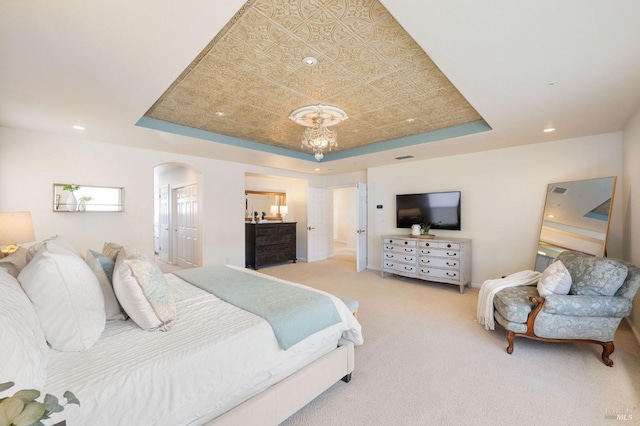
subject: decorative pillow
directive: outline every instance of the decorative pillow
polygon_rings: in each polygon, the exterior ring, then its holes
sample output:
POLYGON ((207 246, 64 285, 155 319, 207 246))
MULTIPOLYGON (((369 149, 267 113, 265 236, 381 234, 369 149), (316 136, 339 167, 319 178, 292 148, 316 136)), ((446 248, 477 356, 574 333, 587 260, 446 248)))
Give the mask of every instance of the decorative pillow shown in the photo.
POLYGON ((116 298, 113 288, 112 279, 115 263, 111 258, 93 250, 88 250, 85 258, 86 262, 98 279, 104 297, 105 305, 106 319, 110 320, 114 319, 118 320, 122 320, 126 319, 123 311, 116 298))
POLYGON ((41 390, 45 386, 48 347, 36 313, 31 302, 15 278, 4 270, 0 268, 0 332, 0 382, 13 381, 16 385, 15 389, 36 389, 41 390))
POLYGON ((124 246, 119 252, 115 267, 113 278, 114 289, 118 300, 128 315, 142 328, 146 330, 160 329, 165 331, 176 316, 176 307, 174 299, 167 282, 159 268, 143 254, 124 246))
POLYGON ((57 235, 33 245, 28 250, 26 256, 26 262, 28 263, 40 252, 46 249, 51 252, 72 254, 82 258, 82 256, 69 241, 62 237, 57 235))
POLYGON ((628 270, 626 266, 617 260, 590 256, 579 253, 569 252, 564 252, 560 255, 565 266, 570 270, 572 278, 572 282, 570 294, 580 295, 613 296, 623 284, 628 274, 628 270))
POLYGON ((565 266, 561 261, 557 260, 546 268, 541 275, 537 285, 538 293, 544 297, 553 294, 567 295, 570 290, 572 282, 571 275, 565 266))
POLYGON ((17 279, 32 302, 47 340, 53 348, 63 351, 80 351, 90 348, 99 338, 106 324, 104 297, 97 278, 82 258, 68 253, 56 253, 44 250, 36 255, 21 272, 17 279))
POLYGON ((119 244, 111 242, 107 243, 104 243, 102 254, 107 256, 109 257, 115 262, 119 253, 123 246, 119 244))
POLYGON ((25 267, 27 262, 26 257, 27 253, 27 249, 23 247, 19 247, 16 251, 0 260, 0 269, 4 268, 8 273, 17 278, 20 271, 25 267))

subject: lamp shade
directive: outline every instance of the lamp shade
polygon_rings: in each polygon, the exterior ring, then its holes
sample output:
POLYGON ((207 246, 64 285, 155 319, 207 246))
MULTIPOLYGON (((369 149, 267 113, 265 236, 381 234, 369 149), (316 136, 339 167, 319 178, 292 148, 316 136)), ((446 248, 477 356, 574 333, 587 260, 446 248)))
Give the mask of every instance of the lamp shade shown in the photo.
POLYGON ((35 241, 35 236, 30 212, 0 212, 0 245, 18 244, 35 241))
POLYGON ((288 213, 288 209, 287 206, 283 205, 281 206, 280 207, 280 213, 284 215, 285 215, 288 213))

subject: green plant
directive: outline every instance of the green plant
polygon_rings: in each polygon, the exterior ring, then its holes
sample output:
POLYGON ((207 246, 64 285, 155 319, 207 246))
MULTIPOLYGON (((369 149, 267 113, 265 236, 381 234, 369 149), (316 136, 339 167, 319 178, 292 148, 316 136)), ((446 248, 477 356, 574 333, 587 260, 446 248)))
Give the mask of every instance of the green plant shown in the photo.
POLYGON ((90 196, 84 196, 80 198, 79 197, 79 201, 82 201, 87 202, 92 200, 93 198, 90 196))
POLYGON ((80 186, 78 185, 71 184, 67 184, 63 186, 63 190, 72 192, 76 191, 80 189, 80 186))
MULTIPOLYGON (((67 399, 65 404, 61 405, 55 396, 48 394, 45 395, 43 402, 35 401, 41 395, 38 390, 30 389, 18 390, 12 397, 0 398, 0 426, 43 426, 42 420, 50 419, 50 414, 64 411, 65 405, 72 404, 76 404, 80 407, 80 402, 71 391, 66 391, 62 396, 67 399)), ((4 383, 0 383, 0 393, 14 386, 14 382, 8 382, 4 383)))
POLYGON ((422 231, 423 234, 428 234, 430 230, 431 226, 430 224, 426 224, 422 223, 420 224, 422 231))

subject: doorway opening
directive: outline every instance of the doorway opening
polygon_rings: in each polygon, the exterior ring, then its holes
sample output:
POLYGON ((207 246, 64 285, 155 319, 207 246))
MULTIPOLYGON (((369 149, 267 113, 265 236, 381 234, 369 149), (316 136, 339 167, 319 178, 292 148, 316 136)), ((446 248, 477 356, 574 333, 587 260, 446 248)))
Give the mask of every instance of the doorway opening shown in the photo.
POLYGON ((170 272, 178 269, 202 266, 201 212, 199 208, 199 201, 202 188, 201 181, 201 173, 187 164, 177 163, 167 163, 154 167, 154 247, 156 262, 163 272, 170 272))

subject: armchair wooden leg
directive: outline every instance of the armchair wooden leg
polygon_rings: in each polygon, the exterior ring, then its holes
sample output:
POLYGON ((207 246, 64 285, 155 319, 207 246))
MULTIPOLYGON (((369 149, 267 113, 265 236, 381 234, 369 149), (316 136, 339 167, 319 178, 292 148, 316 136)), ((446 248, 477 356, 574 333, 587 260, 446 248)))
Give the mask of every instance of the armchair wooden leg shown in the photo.
POLYGON ((614 342, 610 341, 608 342, 603 342, 602 345, 603 346, 602 359, 602 360, 606 366, 612 367, 614 363, 613 362, 609 357, 613 352, 615 348, 613 343, 614 342))
POLYGON ((512 331, 508 330, 507 331, 507 335, 506 335, 508 343, 508 348, 507 346, 506 350, 508 354, 512 354, 513 353, 514 345, 514 341, 515 335, 512 331))

